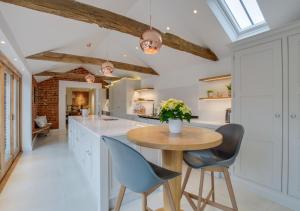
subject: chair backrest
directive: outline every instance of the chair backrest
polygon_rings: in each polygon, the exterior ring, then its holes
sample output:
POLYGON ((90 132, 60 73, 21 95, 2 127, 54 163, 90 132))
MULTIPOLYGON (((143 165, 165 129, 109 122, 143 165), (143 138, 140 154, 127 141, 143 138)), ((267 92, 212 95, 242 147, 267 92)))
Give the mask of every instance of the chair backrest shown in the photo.
POLYGON ((233 162, 237 156, 239 152, 244 133, 244 129, 242 125, 236 124, 228 124, 217 128, 219 129, 215 130, 223 135, 223 141, 221 145, 213 149, 212 148, 213 153, 220 157, 224 159, 232 159, 233 162))
POLYGON ((113 172, 120 183, 128 188, 133 191, 138 193, 142 193, 147 191, 154 186, 158 184, 163 182, 154 172, 150 165, 141 154, 132 148, 125 144, 111 137, 103 136, 102 138, 109 148, 112 159, 113 172))

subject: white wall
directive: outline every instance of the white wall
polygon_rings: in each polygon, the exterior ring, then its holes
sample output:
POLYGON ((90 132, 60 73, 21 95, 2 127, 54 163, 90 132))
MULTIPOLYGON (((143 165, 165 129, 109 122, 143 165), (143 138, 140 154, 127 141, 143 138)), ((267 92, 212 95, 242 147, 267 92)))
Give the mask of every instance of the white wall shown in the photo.
POLYGON ((22 148, 24 152, 32 150, 32 108, 31 102, 32 82, 32 75, 26 66, 26 62, 16 41, 8 25, 0 12, 0 39, 5 41, 7 43, 4 45, 1 44, 1 51, 14 65, 18 69, 22 75, 22 112, 21 132, 22 148))
POLYGON ((199 115, 200 119, 207 121, 214 121, 225 122, 225 109, 231 106, 228 102, 223 103, 217 102, 200 102, 199 99, 203 92, 206 93, 206 88, 200 85, 199 78, 207 77, 216 75, 227 74, 232 72, 232 61, 231 57, 227 57, 216 62, 207 61, 200 65, 196 66, 187 67, 184 69, 174 69, 167 71, 160 71, 161 75, 158 77, 154 77, 150 79, 142 80, 142 87, 154 87, 157 97, 157 101, 156 106, 158 107, 161 101, 162 100, 166 100, 169 98, 175 98, 183 100, 192 110, 193 115, 199 115))

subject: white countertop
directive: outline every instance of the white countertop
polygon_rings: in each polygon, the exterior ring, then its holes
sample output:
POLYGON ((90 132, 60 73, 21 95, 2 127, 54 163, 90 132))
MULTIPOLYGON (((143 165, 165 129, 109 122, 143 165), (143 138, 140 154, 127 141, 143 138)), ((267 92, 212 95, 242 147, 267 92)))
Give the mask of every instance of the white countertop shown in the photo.
POLYGON ((223 125, 228 124, 224 122, 217 122, 209 121, 205 121, 198 119, 191 119, 190 123, 193 125, 197 125, 203 127, 213 128, 215 129, 223 125))
POLYGON ((104 135, 107 136, 114 136, 125 135, 130 130, 139 127, 149 126, 150 124, 119 118, 114 117, 110 116, 104 116, 102 115, 100 119, 97 115, 92 115, 87 118, 83 118, 82 116, 70 116, 69 118, 78 122, 84 127, 90 131, 95 135, 100 137, 104 135), (106 120, 104 119, 118 119, 116 120, 106 120))

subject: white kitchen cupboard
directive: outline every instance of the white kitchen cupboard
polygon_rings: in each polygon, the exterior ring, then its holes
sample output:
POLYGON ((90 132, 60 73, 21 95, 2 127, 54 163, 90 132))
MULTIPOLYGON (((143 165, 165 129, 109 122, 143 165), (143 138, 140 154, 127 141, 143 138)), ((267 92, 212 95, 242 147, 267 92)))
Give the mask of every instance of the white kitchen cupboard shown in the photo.
POLYGON ((109 108, 111 115, 116 117, 125 118, 127 114, 133 113, 133 104, 134 104, 133 100, 134 90, 140 88, 140 81, 138 80, 126 79, 121 79, 121 80, 115 83, 110 87, 109 92, 109 108))
POLYGON ((235 94, 234 98, 235 104, 234 110, 235 112, 235 121, 243 125, 246 132, 243 141, 239 158, 235 167, 235 171, 236 175, 273 189, 281 191, 282 152, 282 65, 281 40, 276 40, 235 52, 234 59, 235 73, 234 71, 235 82, 234 86, 235 94))
MULTIPOLYGON (((114 202, 117 197, 120 184, 119 184, 114 175, 110 154, 105 144, 101 140, 100 136, 94 133, 84 125, 87 122, 79 122, 72 118, 69 118, 68 145, 81 169, 93 193, 93 197, 97 203, 98 211, 108 211, 110 207, 114 207, 114 202)), ((113 137, 130 146, 138 151, 148 160, 158 165, 161 165, 161 160, 160 151, 154 149, 146 148, 135 145, 127 140, 126 135, 119 135, 113 137)), ((131 200, 137 198, 139 195, 133 193, 128 190, 124 201, 131 200)), ((103 125, 103 129, 109 127, 109 122, 107 126, 103 125)))
POLYGON ((296 34, 298 35, 293 35, 288 37, 289 55, 289 184, 288 193, 291 195, 300 199, 300 117, 300 57, 300 34, 296 34))
POLYGON ((300 21, 285 27, 261 34, 232 44, 233 56, 233 122, 244 124, 245 130, 245 134, 239 155, 233 169, 233 173, 236 179, 263 196, 275 201, 296 211, 300 210, 300 103, 300 21))

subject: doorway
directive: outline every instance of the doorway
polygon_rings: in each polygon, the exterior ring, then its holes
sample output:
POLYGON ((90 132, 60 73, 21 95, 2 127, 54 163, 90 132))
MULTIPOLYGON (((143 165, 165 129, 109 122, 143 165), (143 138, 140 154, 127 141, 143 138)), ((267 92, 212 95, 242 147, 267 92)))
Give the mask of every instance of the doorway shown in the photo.
POLYGON ((68 122, 68 116, 77 116, 81 115, 81 109, 88 109, 89 113, 89 115, 95 115, 95 106, 96 108, 95 101, 95 96, 96 90, 93 88, 67 88, 66 91, 66 125, 68 122))

